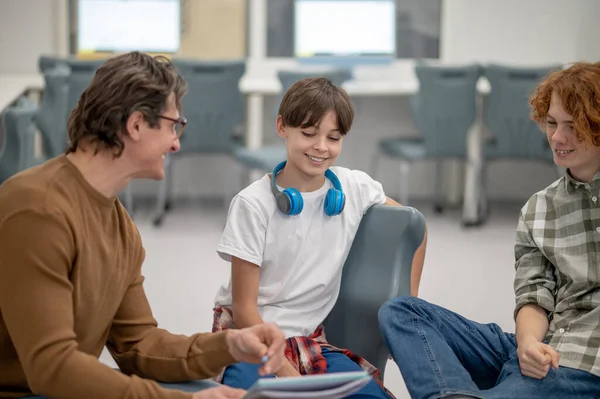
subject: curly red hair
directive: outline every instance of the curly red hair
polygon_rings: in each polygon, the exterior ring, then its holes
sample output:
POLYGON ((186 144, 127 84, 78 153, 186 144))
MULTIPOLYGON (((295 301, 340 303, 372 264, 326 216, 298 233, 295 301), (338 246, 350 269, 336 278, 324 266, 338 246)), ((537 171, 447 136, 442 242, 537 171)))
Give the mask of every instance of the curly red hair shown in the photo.
POLYGON ((549 109, 552 93, 557 93, 566 112, 572 116, 574 128, 579 140, 590 142, 596 146, 600 146, 600 62, 593 63, 585 62, 577 62, 568 68, 549 74, 538 86, 530 98, 529 103, 531 107, 531 119, 535 121, 541 126, 545 126, 547 115, 549 109))

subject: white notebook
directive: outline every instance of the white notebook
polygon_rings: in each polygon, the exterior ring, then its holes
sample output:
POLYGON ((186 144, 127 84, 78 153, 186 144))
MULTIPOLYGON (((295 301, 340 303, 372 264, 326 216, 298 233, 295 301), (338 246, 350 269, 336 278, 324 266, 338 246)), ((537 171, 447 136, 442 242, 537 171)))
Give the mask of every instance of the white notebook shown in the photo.
POLYGON ((305 398, 338 399, 344 398, 358 391, 371 381, 371 378, 366 371, 358 371, 356 372, 346 372, 322 374, 297 377, 269 378, 263 378, 258 380, 248 391, 243 399, 300 399, 305 398))

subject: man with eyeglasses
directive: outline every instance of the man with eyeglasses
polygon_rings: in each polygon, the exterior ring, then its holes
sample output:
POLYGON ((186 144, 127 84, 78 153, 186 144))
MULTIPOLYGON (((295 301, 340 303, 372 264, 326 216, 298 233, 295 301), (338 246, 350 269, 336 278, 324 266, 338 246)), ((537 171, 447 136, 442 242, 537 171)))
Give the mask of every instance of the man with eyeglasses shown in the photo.
POLYGON ((133 52, 111 58, 101 66, 71 114, 68 124, 69 143, 65 154, 15 175, 0 187, 0 397, 15 398, 38 394, 54 399, 150 398, 241 398, 245 392, 222 386, 208 388, 208 382, 161 386, 156 382, 173 383, 210 378, 220 373, 223 368, 238 361, 262 363, 261 374, 273 374, 283 365, 284 335, 276 326, 264 324, 245 329, 185 336, 172 334, 158 327, 144 293, 141 269, 145 254, 138 230, 116 196, 135 178, 163 179, 165 155, 179 150, 179 139, 187 122, 179 113, 181 99, 188 86, 167 59, 133 52), (98 361, 105 344, 121 370, 114 370, 98 361))

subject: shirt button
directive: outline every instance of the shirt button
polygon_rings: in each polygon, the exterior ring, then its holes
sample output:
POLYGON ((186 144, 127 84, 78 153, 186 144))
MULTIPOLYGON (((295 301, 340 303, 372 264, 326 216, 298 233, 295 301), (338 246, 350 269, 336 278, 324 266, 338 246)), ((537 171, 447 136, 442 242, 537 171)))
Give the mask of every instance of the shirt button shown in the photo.
POLYGON ((564 333, 565 331, 565 329, 564 328, 560 328, 559 331, 560 333, 564 333))
POLYGON ((597 202, 597 198, 598 197, 594 196, 593 195, 592 200, 594 203, 597 202))
POLYGON ((597 227, 596 230, 599 234, 600 232, 600 227, 597 227))

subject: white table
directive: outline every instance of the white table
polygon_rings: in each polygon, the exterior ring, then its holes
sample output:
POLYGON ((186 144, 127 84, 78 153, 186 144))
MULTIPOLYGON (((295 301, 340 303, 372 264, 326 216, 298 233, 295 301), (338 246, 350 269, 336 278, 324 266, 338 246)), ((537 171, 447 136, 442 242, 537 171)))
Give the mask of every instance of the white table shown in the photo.
POLYGON ((0 74, 0 111, 11 103, 28 89, 42 89, 44 85, 43 75, 38 74, 0 74))
MULTIPOLYGON (((275 74, 271 72, 270 76, 259 76, 248 74, 242 77, 239 86, 240 90, 248 96, 247 110, 247 146, 253 149, 262 147, 264 133, 263 119, 264 95, 278 95, 282 90, 281 85, 275 74)), ((478 215, 477 170, 481 162, 481 146, 483 134, 482 112, 478 112, 477 120, 470 132, 467 145, 467 164, 463 197, 464 198, 463 217, 463 223, 471 223, 479 221, 478 215)), ((408 96, 417 92, 420 84, 414 75, 404 74, 401 79, 380 78, 374 77, 353 79, 345 82, 342 86, 350 96, 356 97, 408 96)), ((489 82, 483 76, 478 82, 477 89, 481 95, 489 93, 490 89, 489 82)))

